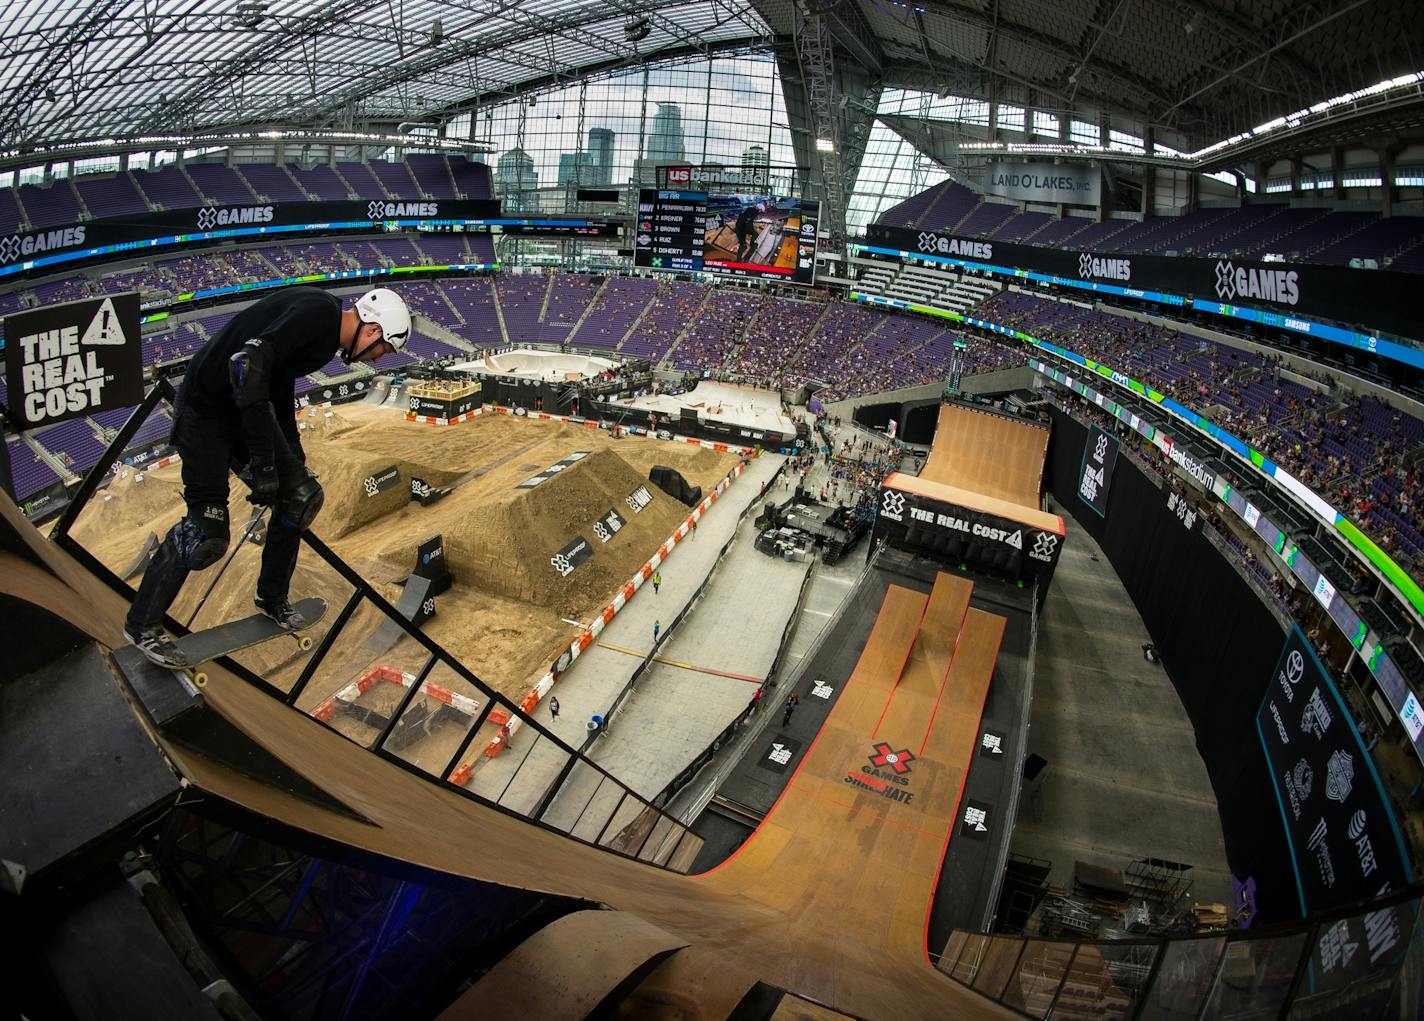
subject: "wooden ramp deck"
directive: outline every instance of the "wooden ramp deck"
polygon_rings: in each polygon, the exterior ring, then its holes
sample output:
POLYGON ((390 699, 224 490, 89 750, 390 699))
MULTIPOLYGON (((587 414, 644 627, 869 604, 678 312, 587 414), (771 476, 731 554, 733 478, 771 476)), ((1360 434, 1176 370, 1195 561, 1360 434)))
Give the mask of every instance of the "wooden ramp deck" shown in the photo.
POLYGON ((919 476, 925 480, 967 490, 1036 510, 1040 506, 1039 494, 1049 436, 1046 429, 1024 422, 1017 422, 1003 416, 947 403, 942 405, 932 448, 919 476))
MULTIPOLYGON (((940 863, 954 832, 957 809, 1005 622, 968 607, 969 583, 943 574, 930 596, 891 586, 863 655, 826 725, 771 814, 733 859, 704 876, 686 877, 610 855, 481 804, 373 754, 214 665, 204 695, 207 705, 310 783, 351 808, 352 815, 335 812, 235 770, 187 746, 160 741, 175 767, 197 787, 287 825, 403 861, 485 881, 593 900, 634 917, 615 923, 633 934, 623 952, 624 967, 648 975, 647 1003, 678 1004, 677 1017, 726 1017, 734 989, 748 989, 758 980, 865 1018, 1009 1018, 1017 1016, 932 969, 923 941, 940 863)), ((125 601, 39 533, 0 495, 0 514, 24 547, 0 553, 0 590, 68 620, 111 649, 120 640, 125 601)), ((572 1001, 584 1002, 614 981, 605 966, 589 961, 587 990, 572 1001)), ((542 964, 533 964, 527 978, 538 985, 542 964)), ((571 933, 587 924, 578 918, 566 927, 571 933)))

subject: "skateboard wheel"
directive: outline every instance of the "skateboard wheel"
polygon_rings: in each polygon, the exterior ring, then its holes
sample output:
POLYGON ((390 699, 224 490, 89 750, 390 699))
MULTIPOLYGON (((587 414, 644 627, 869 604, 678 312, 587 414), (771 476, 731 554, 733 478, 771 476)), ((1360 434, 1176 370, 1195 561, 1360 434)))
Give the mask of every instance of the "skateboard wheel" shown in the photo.
POLYGON ((313 643, 311 637, 307 635, 302 635, 297 638, 297 643, 300 650, 304 652, 311 650, 313 643))
POLYGON ((206 685, 208 678, 206 673, 201 671, 195 673, 193 676, 193 682, 196 687, 201 688, 206 685))

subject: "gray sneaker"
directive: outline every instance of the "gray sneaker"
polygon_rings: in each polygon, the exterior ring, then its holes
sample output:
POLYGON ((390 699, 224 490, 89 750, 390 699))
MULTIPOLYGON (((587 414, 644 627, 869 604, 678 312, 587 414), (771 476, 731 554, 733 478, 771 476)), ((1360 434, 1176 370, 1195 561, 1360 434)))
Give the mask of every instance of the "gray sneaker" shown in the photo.
POLYGON ((125 626, 124 636, 152 662, 161 667, 172 669, 181 669, 190 666, 187 658, 162 627, 145 627, 125 626))
POLYGON ((265 600, 260 597, 255 597, 253 602, 257 609, 283 629, 289 631, 302 631, 310 625, 307 619, 295 609, 291 603, 285 599, 275 600, 265 600))

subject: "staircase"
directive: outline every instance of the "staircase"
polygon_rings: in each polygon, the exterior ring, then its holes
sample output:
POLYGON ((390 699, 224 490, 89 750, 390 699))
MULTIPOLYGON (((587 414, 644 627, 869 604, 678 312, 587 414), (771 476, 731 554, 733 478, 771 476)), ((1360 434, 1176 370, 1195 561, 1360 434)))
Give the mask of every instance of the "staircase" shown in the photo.
MULTIPOLYGON (((652 296, 638 315, 614 346, 614 350, 621 350, 622 346, 634 333, 652 308, 658 296, 656 289, 652 296)), ((592 307, 592 303, 590 303, 590 312, 592 307)))
POLYGON ((314 200, 314 196, 304 188, 299 180, 291 172, 286 163, 277 164, 282 171, 289 179, 301 194, 305 195, 308 200, 314 200))
POLYGON ((493 305, 500 330, 500 334, 503 339, 503 347, 510 347, 511 343, 504 318, 498 288, 493 278, 490 279, 490 286, 493 305))
MULTIPOLYGON (((612 277, 605 277, 603 282, 590 298, 584 310, 568 333, 568 342, 571 343, 593 311, 600 297, 607 288, 612 277)), ((541 309, 541 323, 543 320, 543 313, 541 309)), ((547 297, 546 295, 545 310, 547 307, 547 297)))
POLYGON ((923 211, 913 226, 918 227, 920 223, 925 222, 935 208, 949 191, 952 190, 950 182, 945 182, 923 211))
POLYGON ((679 333, 662 357, 658 364, 659 368, 669 364, 669 360, 678 347, 685 338, 692 326, 698 319, 712 297, 716 292, 715 287, 710 287, 697 309, 688 319, 687 323, 679 333))
POLYGON ((439 280, 433 281, 435 291, 445 305, 450 309, 457 319, 463 325, 467 325, 467 321, 460 310, 451 300, 448 295, 440 285, 439 280))
POLYGON ((550 298, 552 291, 552 282, 554 278, 553 274, 548 274, 545 278, 545 292, 536 321, 539 325, 544 323, 550 298))
POLYGON ((355 190, 341 172, 335 163, 330 163, 329 167, 340 182, 347 191, 349 199, 355 200, 360 197, 355 190))
POLYGON ((202 204, 210 201, 188 172, 186 166, 179 164, 175 164, 180 174, 189 185, 193 192, 198 196, 200 204, 202 204))
POLYGON ((78 188, 73 186, 72 181, 68 181, 71 192, 74 194, 80 213, 81 220, 87 221, 94 219, 94 217, 78 188))
POLYGON ((137 176, 130 169, 123 172, 130 181, 136 191, 143 200, 150 211, 157 211, 157 206, 146 194, 141 186, 137 176))
POLYGON ((21 195, 22 188, 15 186, 11 190, 17 205, 20 216, 19 225, 19 229, 27 232, 33 229, 33 222, 24 205, 21 195))
POLYGON ((39 458, 52 467, 61 478, 67 480, 73 479, 78 477, 74 471, 65 465, 62 459, 42 445, 38 439, 30 432, 23 432, 20 436, 28 446, 34 451, 39 458))

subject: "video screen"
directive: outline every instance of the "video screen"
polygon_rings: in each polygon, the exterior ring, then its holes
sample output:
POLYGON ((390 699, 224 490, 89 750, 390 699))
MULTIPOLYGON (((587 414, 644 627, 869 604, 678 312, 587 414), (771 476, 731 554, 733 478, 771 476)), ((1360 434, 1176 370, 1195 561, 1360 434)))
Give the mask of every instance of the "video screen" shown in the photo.
POLYGON ((725 274, 779 278, 808 285, 813 282, 819 205, 815 202, 769 194, 708 194, 704 256, 704 270, 725 274))

